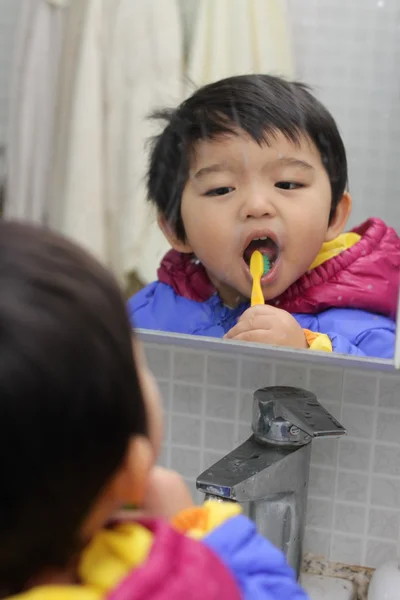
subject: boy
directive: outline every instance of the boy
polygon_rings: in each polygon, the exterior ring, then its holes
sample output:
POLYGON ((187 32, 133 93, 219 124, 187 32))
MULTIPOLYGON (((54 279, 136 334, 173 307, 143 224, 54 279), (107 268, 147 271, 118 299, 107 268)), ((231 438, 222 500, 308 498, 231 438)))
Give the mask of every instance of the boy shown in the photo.
POLYGON ((391 358, 394 352, 395 324, 400 264, 400 241, 395 232, 378 219, 371 219, 350 233, 343 234, 351 209, 351 198, 347 190, 347 166, 345 149, 332 115, 302 85, 266 75, 245 75, 226 79, 201 88, 175 110, 160 112, 156 117, 166 119, 168 124, 155 141, 151 154, 148 181, 149 200, 157 207, 159 225, 173 248, 163 260, 159 270, 159 280, 140 291, 129 303, 130 314, 138 327, 293 347, 332 351, 352 355, 391 358), (267 255, 273 267, 261 281, 266 305, 248 308, 252 282, 248 267, 251 254, 256 249, 267 255))
POLYGON ((213 503, 195 509, 182 480, 177 475, 154 467, 161 439, 161 413, 157 388, 136 342, 132 343, 132 335, 122 297, 111 275, 92 258, 67 241, 43 229, 4 222, 0 224, 0 418, 0 470, 3 478, 0 499, 0 598, 12 600, 187 600, 306 600, 282 554, 255 532, 253 523, 239 514, 238 505, 213 503), (122 505, 135 504, 142 512, 117 519, 113 517, 122 505), (159 517, 172 518, 172 526, 159 517))

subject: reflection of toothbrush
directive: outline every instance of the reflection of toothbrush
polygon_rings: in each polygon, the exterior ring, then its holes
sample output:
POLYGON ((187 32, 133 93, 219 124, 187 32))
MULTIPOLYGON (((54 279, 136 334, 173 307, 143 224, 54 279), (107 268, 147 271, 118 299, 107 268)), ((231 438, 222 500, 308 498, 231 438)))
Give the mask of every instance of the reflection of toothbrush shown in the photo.
POLYGON ((271 266, 269 258, 265 255, 263 255, 259 250, 255 250, 252 255, 250 261, 250 272, 252 276, 253 280, 252 292, 251 297, 251 306, 257 305, 261 305, 265 304, 265 302, 261 286, 261 278, 269 271, 271 266))

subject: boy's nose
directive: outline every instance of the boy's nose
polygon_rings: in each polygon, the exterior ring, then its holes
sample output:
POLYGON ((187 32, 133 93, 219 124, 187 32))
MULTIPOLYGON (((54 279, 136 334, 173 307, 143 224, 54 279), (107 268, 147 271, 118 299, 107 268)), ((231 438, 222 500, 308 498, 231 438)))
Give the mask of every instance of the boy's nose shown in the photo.
POLYGON ((274 216, 276 212, 273 203, 263 194, 252 194, 247 197, 243 207, 243 215, 246 219, 253 218, 260 218, 266 216, 274 216))

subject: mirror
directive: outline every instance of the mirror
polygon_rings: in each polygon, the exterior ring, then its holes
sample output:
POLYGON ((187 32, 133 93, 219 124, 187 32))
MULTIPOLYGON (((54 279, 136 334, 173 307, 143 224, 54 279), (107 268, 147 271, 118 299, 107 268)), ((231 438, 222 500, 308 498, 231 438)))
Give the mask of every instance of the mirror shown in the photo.
POLYGON ((356 6, 347 2, 311 3, 307 0, 232 1, 182 0, 147 1, 146 8, 125 0, 106 14, 91 0, 72 1, 39 10, 39 4, 2 0, 3 12, 10 19, 8 49, 17 38, 10 60, 7 94, 8 135, 0 140, 7 154, 5 217, 26 218, 49 225, 83 244, 114 270, 126 290, 131 321, 141 328, 213 337, 227 343, 235 340, 393 360, 400 265, 400 216, 398 167, 400 132, 399 82, 396 59, 400 50, 400 11, 395 0, 370 0, 356 6), (53 49, 50 60, 41 61, 37 40, 53 49), (98 30, 104 31, 101 45, 95 43, 98 30), (146 119, 156 110, 158 119, 146 119))

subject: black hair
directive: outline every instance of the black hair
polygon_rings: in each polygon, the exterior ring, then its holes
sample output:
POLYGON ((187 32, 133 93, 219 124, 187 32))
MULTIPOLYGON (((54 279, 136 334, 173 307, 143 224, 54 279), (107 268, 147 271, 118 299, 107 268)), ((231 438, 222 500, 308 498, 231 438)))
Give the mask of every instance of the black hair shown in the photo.
POLYGON ((112 275, 93 258, 70 242, 47 230, 18 223, 0 222, 0 429, 0 597, 17 593, 26 586, 31 578, 43 569, 65 567, 81 546, 80 531, 83 523, 101 492, 122 463, 132 434, 147 435, 146 413, 132 350, 132 334, 122 296, 112 275))
POLYGON ((308 136, 319 150, 323 164, 329 177, 332 193, 331 220, 347 186, 347 164, 345 148, 334 119, 328 111, 309 91, 306 85, 296 82, 288 82, 278 77, 267 75, 243 75, 224 79, 202 87, 175 109, 168 109, 155 112, 150 118, 168 122, 162 133, 153 140, 147 177, 148 198, 166 218, 179 239, 185 241, 185 230, 180 211, 182 194, 189 175, 190 158, 196 141, 207 139, 215 139, 218 135, 226 133, 237 134, 239 128, 245 131, 259 144, 270 143, 277 131, 281 132, 290 140, 297 144, 302 134, 308 136))

